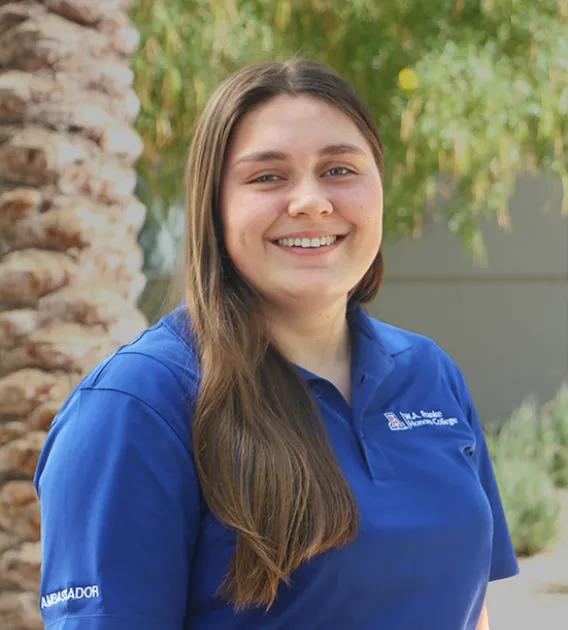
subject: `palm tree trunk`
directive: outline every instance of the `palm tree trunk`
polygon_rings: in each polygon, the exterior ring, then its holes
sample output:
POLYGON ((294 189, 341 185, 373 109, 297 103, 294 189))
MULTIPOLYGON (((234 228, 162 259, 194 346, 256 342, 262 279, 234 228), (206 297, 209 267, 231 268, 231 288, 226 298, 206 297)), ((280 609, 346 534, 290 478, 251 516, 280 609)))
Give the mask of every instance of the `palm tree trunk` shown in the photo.
POLYGON ((42 627, 38 614, 39 542, 39 512, 31 477, 47 430, 60 405, 85 372, 147 325, 136 304, 145 282, 137 236, 145 217, 145 207, 134 197, 135 177, 133 166, 143 147, 132 126, 140 105, 132 89, 133 75, 127 64, 140 39, 127 15, 130 0, 45 0, 13 2, 0 0, 0 627, 4 630, 31 630, 42 627))

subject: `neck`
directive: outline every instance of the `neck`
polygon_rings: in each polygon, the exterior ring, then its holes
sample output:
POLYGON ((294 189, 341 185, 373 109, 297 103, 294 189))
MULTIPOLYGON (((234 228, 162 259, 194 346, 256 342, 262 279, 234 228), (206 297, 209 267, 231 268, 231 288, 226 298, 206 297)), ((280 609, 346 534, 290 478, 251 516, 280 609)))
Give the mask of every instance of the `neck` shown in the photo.
POLYGON ((266 314, 271 336, 281 353, 291 362, 319 376, 326 378, 343 367, 350 369, 351 353, 351 344, 350 333, 346 315, 347 305, 345 300, 325 308, 317 309, 310 308, 287 310, 266 308, 266 314))

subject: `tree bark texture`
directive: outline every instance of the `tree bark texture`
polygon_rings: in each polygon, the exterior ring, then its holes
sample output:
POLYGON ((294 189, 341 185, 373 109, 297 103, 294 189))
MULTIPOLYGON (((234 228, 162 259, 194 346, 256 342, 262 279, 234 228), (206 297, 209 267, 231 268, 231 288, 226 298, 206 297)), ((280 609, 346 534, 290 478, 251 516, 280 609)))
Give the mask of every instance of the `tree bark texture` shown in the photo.
POLYGON ((35 630, 43 627, 39 615, 40 524, 38 503, 32 481, 37 459, 48 429, 62 402, 89 369, 148 325, 136 304, 145 284, 137 236, 145 219, 146 209, 134 195, 136 179, 133 165, 143 148, 133 125, 140 104, 132 89, 133 77, 128 58, 138 46, 139 36, 128 17, 130 0, 60 0, 0 1, 0 629, 5 630, 35 630))

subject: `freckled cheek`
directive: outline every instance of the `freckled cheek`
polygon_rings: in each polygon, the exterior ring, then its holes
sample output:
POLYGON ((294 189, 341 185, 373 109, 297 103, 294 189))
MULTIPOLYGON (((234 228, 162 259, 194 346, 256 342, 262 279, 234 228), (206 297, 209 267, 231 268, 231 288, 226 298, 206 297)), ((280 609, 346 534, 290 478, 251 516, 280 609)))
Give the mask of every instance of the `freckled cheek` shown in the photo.
POLYGON ((357 197, 342 201, 338 201, 335 206, 336 209, 342 216, 346 220, 362 227, 366 226, 373 227, 382 225, 382 219, 383 215, 382 208, 382 204, 378 203, 374 200, 370 200, 364 196, 357 197))
POLYGON ((374 182, 369 180, 362 181, 358 180, 357 185, 343 188, 334 192, 332 202, 338 210, 342 210, 347 213, 352 213, 369 220, 382 219, 382 188, 374 182))

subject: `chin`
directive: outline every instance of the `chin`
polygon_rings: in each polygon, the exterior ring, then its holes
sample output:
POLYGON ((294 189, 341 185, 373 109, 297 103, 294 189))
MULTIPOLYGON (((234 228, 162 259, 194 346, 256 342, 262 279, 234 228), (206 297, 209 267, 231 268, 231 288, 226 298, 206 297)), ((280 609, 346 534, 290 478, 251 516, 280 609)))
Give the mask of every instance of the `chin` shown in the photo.
POLYGON ((337 285, 333 286, 322 286, 322 283, 306 284, 301 287, 296 286, 279 292, 280 297, 279 302, 298 303, 305 306, 324 306, 341 301, 347 301, 348 289, 341 291, 337 285))

